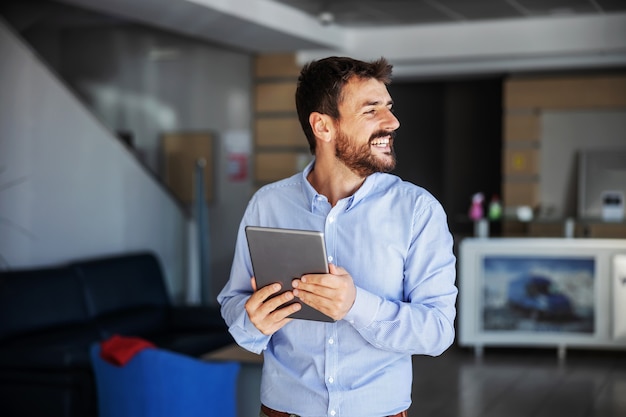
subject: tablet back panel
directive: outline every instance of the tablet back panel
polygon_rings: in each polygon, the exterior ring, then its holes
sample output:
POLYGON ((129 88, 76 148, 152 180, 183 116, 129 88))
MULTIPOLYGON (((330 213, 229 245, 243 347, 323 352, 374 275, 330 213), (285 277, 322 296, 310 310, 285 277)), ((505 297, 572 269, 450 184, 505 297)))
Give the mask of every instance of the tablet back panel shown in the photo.
MULTIPOLYGON (((277 282, 282 284, 283 292, 292 289, 291 283, 294 278, 298 278, 305 274, 316 273, 328 273, 328 267, 323 232, 251 226, 246 226, 246 234, 254 272, 258 288, 277 282)), ((293 318, 331 322, 335 320, 301 302, 302 309, 289 317, 293 318)))

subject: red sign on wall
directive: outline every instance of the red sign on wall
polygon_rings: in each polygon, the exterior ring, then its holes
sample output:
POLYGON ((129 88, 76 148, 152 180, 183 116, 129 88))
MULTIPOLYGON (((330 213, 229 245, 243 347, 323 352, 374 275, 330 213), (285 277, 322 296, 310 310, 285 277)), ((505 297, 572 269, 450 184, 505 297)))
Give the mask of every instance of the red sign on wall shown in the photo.
POLYGON ((248 176, 248 154, 244 153, 229 153, 227 163, 228 177, 230 181, 245 181, 248 176))

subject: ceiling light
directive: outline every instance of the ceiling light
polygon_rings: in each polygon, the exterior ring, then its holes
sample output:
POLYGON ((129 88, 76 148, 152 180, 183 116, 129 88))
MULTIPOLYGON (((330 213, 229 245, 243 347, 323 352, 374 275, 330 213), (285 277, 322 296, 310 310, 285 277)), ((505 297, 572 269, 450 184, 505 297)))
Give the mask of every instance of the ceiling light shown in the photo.
POLYGON ((326 26, 331 24, 334 22, 335 18, 334 14, 328 11, 324 11, 320 13, 319 12, 318 19, 322 25, 326 26))

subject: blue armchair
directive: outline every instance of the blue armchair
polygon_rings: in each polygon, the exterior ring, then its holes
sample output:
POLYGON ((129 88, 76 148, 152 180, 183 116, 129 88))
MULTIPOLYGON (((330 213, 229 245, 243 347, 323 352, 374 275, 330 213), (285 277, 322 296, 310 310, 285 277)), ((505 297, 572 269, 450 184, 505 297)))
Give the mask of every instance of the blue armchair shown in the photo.
POLYGON ((235 362, 207 362, 188 356, 156 348, 150 348, 142 350, 123 366, 112 365, 100 357, 100 344, 94 344, 91 348, 91 358, 95 375, 99 417, 205 417, 209 416, 236 417, 236 406, 237 376, 241 366, 235 362))

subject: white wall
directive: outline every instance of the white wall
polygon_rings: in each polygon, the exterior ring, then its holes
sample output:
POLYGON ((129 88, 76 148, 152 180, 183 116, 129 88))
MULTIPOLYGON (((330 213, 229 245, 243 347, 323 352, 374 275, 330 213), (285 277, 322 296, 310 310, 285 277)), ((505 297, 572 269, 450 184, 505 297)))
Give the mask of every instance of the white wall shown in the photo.
POLYGON ((552 218, 577 217, 578 167, 578 151, 585 150, 626 149, 626 110, 620 109, 608 110, 547 111, 542 114, 541 154, 540 169, 540 187, 541 191, 540 200, 544 211, 552 218))
POLYGON ((215 154, 213 164, 209 167, 214 173, 214 198, 209 205, 210 263, 210 284, 204 285, 204 296, 212 300, 225 283, 229 273, 238 225, 251 191, 251 178, 244 181, 230 181, 227 174, 227 154, 234 148, 241 149, 241 140, 231 144, 233 137, 244 137, 244 149, 251 149, 251 123, 252 59, 250 55, 211 45, 205 42, 137 25, 125 25, 120 27, 64 29, 59 35, 60 46, 54 48, 61 51, 58 66, 64 77, 78 92, 94 112, 111 131, 126 130, 133 133, 136 150, 157 177, 163 178, 161 139, 163 133, 181 131, 209 131, 215 136, 215 154))
POLYGON ((187 268, 187 220, 183 211, 155 179, 112 134, 113 130, 128 129, 135 133, 139 152, 152 170, 157 170, 160 133, 171 130, 208 129, 217 135, 216 198, 210 209, 214 287, 219 288, 227 278, 238 221, 249 196, 250 182, 232 183, 225 178, 223 161, 228 148, 219 138, 231 131, 250 133, 250 58, 242 54, 202 50, 198 46, 184 52, 193 57, 183 62, 156 63, 162 67, 149 66, 155 62, 144 59, 137 45, 152 47, 147 36, 133 44, 128 33, 107 35, 109 50, 92 44, 90 53, 81 54, 82 63, 73 61, 65 43, 53 45, 59 66, 99 64, 99 77, 75 79, 84 99, 90 99, 98 115, 92 115, 78 100, 3 23, 0 27, 0 172, 0 255, 6 267, 38 266, 88 256, 142 249, 153 249, 162 260, 173 296, 178 299, 184 294, 187 268))
POLYGON ((123 147, 64 87, 37 59, 28 47, 21 42, 0 22, 0 105, 0 158, 2 191, 0 197, 0 253, 8 266, 13 268, 49 265, 72 259, 133 250, 150 249, 160 256, 164 264, 170 288, 175 295, 182 290, 181 277, 184 271, 185 217, 179 208, 123 147))

